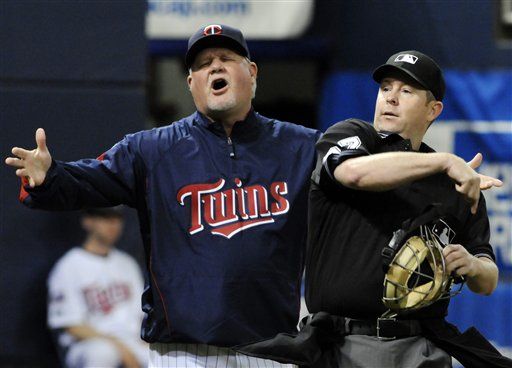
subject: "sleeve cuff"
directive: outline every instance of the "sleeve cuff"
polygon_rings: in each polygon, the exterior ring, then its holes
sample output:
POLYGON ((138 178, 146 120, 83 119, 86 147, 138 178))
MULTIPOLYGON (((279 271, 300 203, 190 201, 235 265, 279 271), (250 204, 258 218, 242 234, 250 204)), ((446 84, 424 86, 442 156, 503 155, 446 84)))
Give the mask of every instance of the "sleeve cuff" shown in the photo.
POLYGON ((490 259, 494 264, 495 262, 495 261, 489 254, 483 253, 480 253, 473 255, 478 258, 486 258, 490 259))
POLYGON ((348 150, 340 151, 336 146, 337 151, 330 152, 325 158, 323 162, 324 168, 331 179, 335 181, 334 172, 335 170, 340 164, 349 159, 368 155, 368 151, 361 149, 352 150, 348 150))
POLYGON ((58 169, 56 160, 55 162, 53 159, 51 165, 46 174, 45 179, 42 184, 37 186, 33 188, 30 187, 28 178, 25 177, 21 178, 21 186, 20 190, 19 197, 20 202, 25 203, 26 199, 32 194, 42 193, 47 191, 54 179, 57 175, 58 169))

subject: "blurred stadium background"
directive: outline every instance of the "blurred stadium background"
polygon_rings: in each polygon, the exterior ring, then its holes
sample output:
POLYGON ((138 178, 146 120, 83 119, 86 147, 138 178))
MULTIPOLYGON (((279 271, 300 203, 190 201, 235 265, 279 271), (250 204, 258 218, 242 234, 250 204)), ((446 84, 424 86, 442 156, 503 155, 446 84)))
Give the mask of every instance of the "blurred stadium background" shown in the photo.
MULTIPOLYGON (((230 24, 242 28, 248 39, 253 60, 259 64, 258 92, 253 106, 262 114, 324 130, 337 121, 350 117, 358 117, 371 121, 377 87, 370 77, 372 68, 384 62, 388 56, 400 50, 417 49, 434 57, 445 71, 448 86, 444 112, 428 133, 427 141, 437 150, 453 152, 469 160, 477 151, 484 152, 485 162, 480 171, 504 179, 505 187, 485 193, 492 229, 492 243, 498 256, 501 278, 499 287, 491 297, 485 297, 466 292, 452 300, 449 319, 463 329, 474 324, 507 355, 512 357, 512 1, 407 0, 281 1, 55 1, 0 1, 0 154, 5 159, 13 145, 33 147, 35 128, 44 126, 53 157, 63 160, 96 157, 127 133, 168 123, 195 110, 185 82, 186 72, 183 61, 188 36, 200 26, 212 23, 230 24)), ((76 213, 49 213, 25 209, 16 201, 20 183, 9 168, 0 164, 0 367, 57 367, 58 362, 46 324, 46 277, 52 265, 70 246, 78 245, 82 237, 76 213)), ((143 259, 135 214, 129 213, 125 234, 119 247, 143 259)))

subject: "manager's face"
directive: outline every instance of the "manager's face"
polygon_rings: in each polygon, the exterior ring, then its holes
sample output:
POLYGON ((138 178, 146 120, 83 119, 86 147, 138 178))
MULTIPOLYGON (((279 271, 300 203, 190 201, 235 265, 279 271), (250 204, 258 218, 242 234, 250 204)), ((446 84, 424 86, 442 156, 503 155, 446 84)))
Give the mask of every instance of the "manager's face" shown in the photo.
POLYGON ((197 109, 204 114, 215 120, 222 120, 240 116, 243 118, 251 108, 251 102, 253 95, 253 87, 256 83, 257 67, 255 63, 229 49, 223 48, 208 48, 201 51, 196 57, 191 67, 187 80, 197 109))

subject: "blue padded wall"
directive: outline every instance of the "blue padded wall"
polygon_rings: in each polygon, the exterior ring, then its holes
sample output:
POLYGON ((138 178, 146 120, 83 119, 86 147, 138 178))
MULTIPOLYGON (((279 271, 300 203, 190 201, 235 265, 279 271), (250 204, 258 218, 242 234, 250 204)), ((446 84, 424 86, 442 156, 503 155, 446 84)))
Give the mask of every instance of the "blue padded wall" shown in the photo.
MULTIPOLYGON (((0 6, 0 125, 0 154, 3 160, 9 153, 12 146, 34 147, 34 132, 37 127, 45 127, 49 147, 54 158, 68 160, 97 156, 110 147, 125 134, 143 129, 145 118, 145 72, 146 44, 144 32, 145 2, 97 1, 1 1, 0 6)), ((76 213, 54 213, 28 210, 18 203, 19 181, 12 170, 2 163, 0 167, 0 264, 0 366, 54 367, 58 365, 51 338, 46 328, 46 278, 53 263, 69 248, 79 244, 83 236, 76 213)), ((127 220, 126 232, 119 246, 139 256, 142 252, 135 216, 130 213, 127 220)))

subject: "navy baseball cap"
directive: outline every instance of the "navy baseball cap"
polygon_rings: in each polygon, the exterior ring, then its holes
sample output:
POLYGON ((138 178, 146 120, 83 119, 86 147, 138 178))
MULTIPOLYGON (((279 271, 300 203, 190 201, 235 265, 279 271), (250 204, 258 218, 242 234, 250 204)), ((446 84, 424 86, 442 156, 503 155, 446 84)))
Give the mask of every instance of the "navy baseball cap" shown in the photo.
POLYGON ((428 56, 418 51, 412 50, 399 52, 393 55, 388 59, 386 63, 375 69, 373 73, 373 79, 379 83, 387 76, 394 71, 399 71, 404 73, 420 84, 424 88, 432 92, 436 100, 442 101, 445 93, 446 86, 442 71, 436 62, 428 56))
POLYGON ((189 69, 199 52, 207 48, 213 47, 226 48, 234 51, 242 56, 250 58, 248 47, 242 32, 238 29, 224 25, 216 24, 212 24, 202 28, 201 28, 191 36, 188 42, 188 49, 186 55, 186 65, 189 69))

